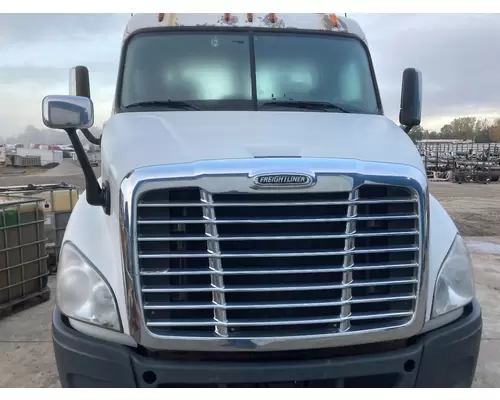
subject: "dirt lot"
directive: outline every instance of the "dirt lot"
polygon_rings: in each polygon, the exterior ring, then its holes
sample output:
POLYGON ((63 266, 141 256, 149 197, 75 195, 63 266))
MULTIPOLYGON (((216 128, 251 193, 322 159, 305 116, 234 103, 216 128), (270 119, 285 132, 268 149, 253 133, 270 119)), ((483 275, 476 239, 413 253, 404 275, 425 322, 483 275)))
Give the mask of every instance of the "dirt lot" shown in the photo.
MULTIPOLYGON (((478 387, 500 387, 500 320, 500 184, 481 185, 477 184, 456 184, 439 182, 431 184, 431 193, 443 204, 457 224, 460 231, 466 237, 474 260, 477 294, 483 308, 483 318, 484 326, 480 357, 474 385, 478 387)), ((41 304, 0 321, 0 387, 55 387, 59 386, 50 337, 50 322, 53 299, 49 302, 41 304)), ((84 183, 82 175, 77 174, 68 174, 63 176, 11 177, 0 176, 0 186, 15 185, 26 183, 54 183, 63 181, 83 187, 84 183)), ((55 286, 52 278, 49 285, 55 286)))
MULTIPOLYGON (((25 171, 26 173, 22 175, 13 175, 12 172, 13 171, 12 167, 0 167, 0 187, 7 186, 33 184, 51 184, 64 182, 84 188, 85 184, 84 178, 81 172, 80 166, 71 160, 65 158, 61 164, 54 168, 45 170, 40 168, 34 169, 29 169, 25 171)), ((100 168, 94 168, 94 169, 98 177, 100 174, 100 168)))
POLYGON ((452 217, 457 225, 462 235, 467 236, 500 236, 500 184, 496 183, 488 184, 458 184, 443 182, 431 183, 431 194, 438 199, 452 217))

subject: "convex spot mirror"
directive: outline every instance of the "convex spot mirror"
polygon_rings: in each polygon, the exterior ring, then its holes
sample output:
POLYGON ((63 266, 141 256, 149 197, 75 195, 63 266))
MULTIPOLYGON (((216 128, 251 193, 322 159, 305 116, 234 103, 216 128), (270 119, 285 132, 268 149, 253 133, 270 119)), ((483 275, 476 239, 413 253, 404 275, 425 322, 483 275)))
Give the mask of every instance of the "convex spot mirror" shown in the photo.
POLYGON ((421 72, 414 68, 406 68, 403 73, 402 82, 401 101, 399 119, 401 124, 408 127, 412 127, 420 125, 421 120, 422 98, 422 76, 421 72))
POLYGON ((52 129, 87 129, 93 126, 94 120, 93 102, 88 97, 75 96, 57 95, 55 96, 48 96, 43 99, 42 104, 42 116, 44 125, 52 129))

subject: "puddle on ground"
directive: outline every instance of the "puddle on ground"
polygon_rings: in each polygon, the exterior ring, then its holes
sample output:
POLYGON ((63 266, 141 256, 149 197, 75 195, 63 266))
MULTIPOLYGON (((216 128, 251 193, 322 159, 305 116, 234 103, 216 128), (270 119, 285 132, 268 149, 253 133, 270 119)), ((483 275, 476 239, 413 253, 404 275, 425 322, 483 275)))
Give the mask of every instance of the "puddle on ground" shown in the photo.
POLYGON ((475 239, 466 239, 467 247, 471 253, 482 253, 500 255, 500 244, 495 243, 493 242, 483 241, 475 239))

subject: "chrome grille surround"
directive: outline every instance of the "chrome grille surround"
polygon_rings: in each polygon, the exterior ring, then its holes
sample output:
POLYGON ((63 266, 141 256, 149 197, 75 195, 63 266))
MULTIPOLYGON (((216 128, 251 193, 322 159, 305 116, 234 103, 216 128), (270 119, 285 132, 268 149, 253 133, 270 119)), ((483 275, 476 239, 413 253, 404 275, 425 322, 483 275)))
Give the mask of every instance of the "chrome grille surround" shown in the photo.
MULTIPOLYGON (((421 331, 425 318, 427 282, 428 198, 427 178, 415 167, 397 164, 374 163, 343 159, 297 159, 258 159, 203 161, 185 164, 139 168, 133 171, 122 181, 120 193, 120 224, 123 247, 124 277, 130 333, 137 342, 146 348, 185 351, 276 351, 336 347, 394 340, 413 336, 421 331), (224 279, 221 261, 229 256, 220 254, 216 224, 207 224, 206 239, 210 270, 213 316, 214 320, 210 323, 214 328, 213 334, 166 335, 155 332, 147 325, 139 267, 137 204, 142 194, 159 189, 197 187, 201 189, 201 201, 208 206, 204 207, 204 220, 214 220, 213 194, 256 193, 252 179, 255 175, 265 173, 295 173, 308 174, 314 177, 315 183, 313 187, 283 189, 259 189, 258 193, 322 193, 349 192, 344 251, 340 253, 344 258, 342 269, 342 283, 336 288, 343 290, 339 304, 341 313, 327 322, 339 324, 339 328, 330 332, 297 335, 233 336, 228 332, 232 322, 227 320, 227 305, 224 297, 231 290, 223 289, 224 279), (355 226, 358 189, 364 185, 384 185, 404 187, 413 192, 418 214, 418 247, 416 267, 415 299, 412 312, 404 323, 358 331, 350 329, 351 302, 352 278, 352 257, 357 253, 353 241, 355 226)), ((291 252, 291 256, 302 256, 291 252)))

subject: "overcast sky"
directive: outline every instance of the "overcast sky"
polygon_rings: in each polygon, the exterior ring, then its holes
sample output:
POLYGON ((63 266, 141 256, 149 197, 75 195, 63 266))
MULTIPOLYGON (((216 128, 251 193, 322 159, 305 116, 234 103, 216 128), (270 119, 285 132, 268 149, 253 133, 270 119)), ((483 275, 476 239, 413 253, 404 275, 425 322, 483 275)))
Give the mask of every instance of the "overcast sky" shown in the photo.
MULTIPOLYGON (((455 117, 473 115, 487 118, 500 116, 500 53, 497 48, 500 41, 500 14, 353 14, 367 35, 387 116, 397 121, 402 71, 407 67, 416 67, 422 71, 424 92, 423 115, 423 127, 437 129, 455 117)), ((91 73, 92 94, 96 110, 96 124, 101 125, 110 115, 122 34, 130 14, 0 14, 0 137, 20 133, 28 123, 42 129, 40 101, 46 94, 68 94, 68 69, 76 65, 87 65, 91 73)))

